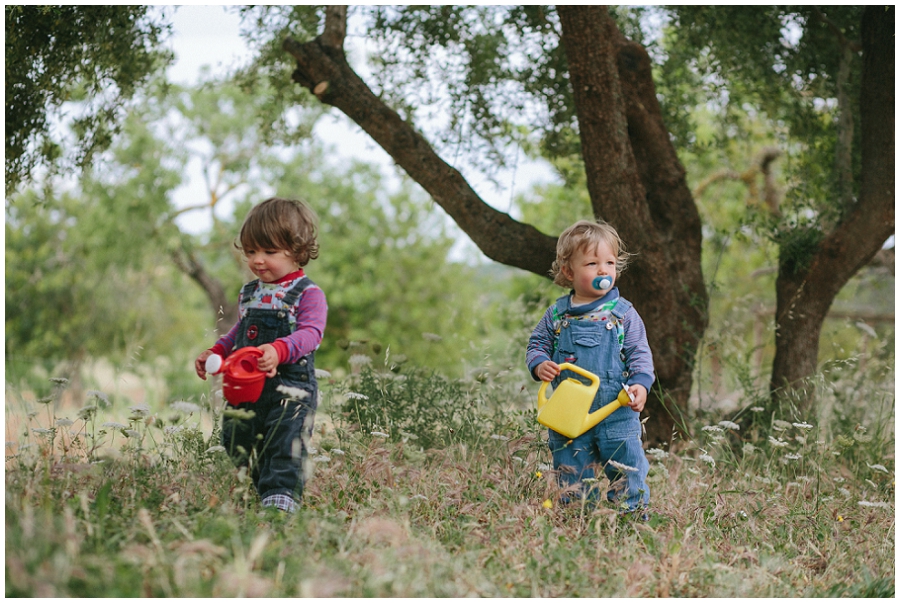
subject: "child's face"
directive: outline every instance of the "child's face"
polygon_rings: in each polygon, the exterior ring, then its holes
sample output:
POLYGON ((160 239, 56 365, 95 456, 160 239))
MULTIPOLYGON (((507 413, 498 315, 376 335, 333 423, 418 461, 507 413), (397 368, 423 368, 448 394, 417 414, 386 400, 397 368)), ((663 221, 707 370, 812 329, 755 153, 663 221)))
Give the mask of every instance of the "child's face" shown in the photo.
POLYGON ((577 249, 566 266, 562 268, 564 275, 572 281, 575 294, 575 301, 579 303, 588 303, 602 297, 615 285, 617 258, 610 246, 605 242, 600 241, 594 248, 583 248, 577 249), (609 287, 603 290, 595 289, 593 284, 594 279, 599 276, 609 277, 611 283, 609 287))
POLYGON ((263 250, 245 249, 244 254, 249 268, 263 283, 273 283, 300 268, 289 252, 285 250, 263 250))

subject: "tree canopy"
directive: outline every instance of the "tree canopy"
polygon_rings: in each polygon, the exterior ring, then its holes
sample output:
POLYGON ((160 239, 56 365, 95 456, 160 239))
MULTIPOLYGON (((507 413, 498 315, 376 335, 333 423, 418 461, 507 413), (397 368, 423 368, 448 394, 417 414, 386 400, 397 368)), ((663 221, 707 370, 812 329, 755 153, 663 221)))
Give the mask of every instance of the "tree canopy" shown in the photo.
POLYGON ((150 18, 148 6, 5 5, 5 12, 5 175, 7 195, 30 177, 36 166, 59 167, 61 158, 68 165, 83 166, 89 164, 96 152, 108 147, 123 116, 125 104, 156 70, 161 69, 173 56, 160 45, 170 26, 150 18), (63 139, 64 128, 57 127, 62 105, 68 102, 78 105, 72 107, 75 145, 63 139))

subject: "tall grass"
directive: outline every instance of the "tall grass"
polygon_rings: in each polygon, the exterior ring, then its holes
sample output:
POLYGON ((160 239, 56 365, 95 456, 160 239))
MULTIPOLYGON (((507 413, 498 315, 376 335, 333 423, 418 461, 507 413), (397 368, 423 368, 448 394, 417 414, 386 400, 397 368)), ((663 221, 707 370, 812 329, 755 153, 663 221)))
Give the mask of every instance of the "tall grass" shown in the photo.
POLYGON ((757 407, 749 391, 742 411, 726 417, 706 415, 668 449, 650 448, 653 514, 648 524, 619 516, 613 508, 560 507, 544 434, 533 420, 533 387, 524 372, 500 363, 457 380, 389 362, 375 362, 342 379, 322 375, 322 399, 312 442, 314 470, 300 511, 293 516, 261 508, 246 475, 235 472, 217 441, 221 404, 204 398, 164 405, 110 403, 103 391, 87 391, 75 406, 61 404, 68 383, 50 383, 49 395, 7 407, 8 435, 6 469, 6 596, 316 596, 454 597, 461 596, 694 596, 699 597, 894 596, 894 446, 892 393, 853 378, 854 388, 823 373, 815 384, 830 422, 757 407))

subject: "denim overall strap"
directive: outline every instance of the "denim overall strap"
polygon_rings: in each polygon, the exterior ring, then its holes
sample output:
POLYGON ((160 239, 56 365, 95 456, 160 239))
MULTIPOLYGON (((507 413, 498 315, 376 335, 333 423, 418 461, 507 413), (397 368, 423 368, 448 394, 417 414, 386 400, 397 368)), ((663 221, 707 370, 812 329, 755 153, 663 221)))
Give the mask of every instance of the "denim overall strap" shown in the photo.
POLYGON ((289 290, 282 300, 283 306, 286 309, 291 308, 296 302, 302 292, 310 286, 315 284, 306 276, 304 276, 289 290))
POLYGON ((248 303, 251 299, 254 292, 259 282, 259 279, 255 279, 245 284, 242 288, 240 296, 240 305, 244 305, 248 303))

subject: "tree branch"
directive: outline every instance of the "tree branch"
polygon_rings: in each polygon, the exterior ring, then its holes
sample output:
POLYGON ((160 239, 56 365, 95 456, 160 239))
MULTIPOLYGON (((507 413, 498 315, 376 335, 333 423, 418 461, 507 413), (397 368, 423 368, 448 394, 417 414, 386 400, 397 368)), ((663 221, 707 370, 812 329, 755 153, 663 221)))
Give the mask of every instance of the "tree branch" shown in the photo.
POLYGON ((343 43, 346 35, 347 9, 347 5, 328 5, 325 10, 325 23, 324 30, 321 36, 322 44, 327 47, 343 51, 343 43))
POLYGON ((440 158, 423 136, 378 98, 349 66, 342 52, 338 53, 320 37, 302 44, 290 38, 284 40, 283 47, 298 63, 292 77, 296 82, 312 91, 323 102, 338 108, 373 138, 414 181, 418 182, 476 244, 486 256, 501 263, 546 276, 555 257, 555 238, 542 233, 530 225, 524 224, 493 208, 482 200, 459 172, 440 158))

